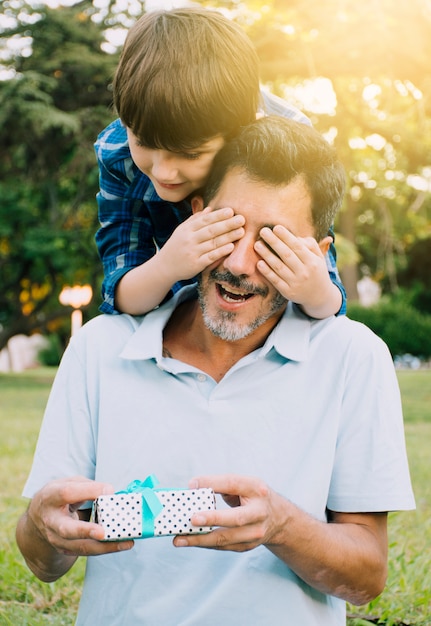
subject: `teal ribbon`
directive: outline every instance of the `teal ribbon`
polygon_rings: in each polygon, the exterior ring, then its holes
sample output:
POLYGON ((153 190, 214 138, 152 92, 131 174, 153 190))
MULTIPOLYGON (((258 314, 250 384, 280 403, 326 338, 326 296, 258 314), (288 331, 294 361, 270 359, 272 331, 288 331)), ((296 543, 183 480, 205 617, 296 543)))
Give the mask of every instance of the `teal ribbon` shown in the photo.
POLYGON ((153 474, 147 477, 144 481, 135 480, 130 483, 125 490, 117 491, 117 494, 131 493, 142 494, 142 537, 154 537, 154 523, 155 519, 163 509, 163 505, 157 497, 153 489, 160 483, 153 474))

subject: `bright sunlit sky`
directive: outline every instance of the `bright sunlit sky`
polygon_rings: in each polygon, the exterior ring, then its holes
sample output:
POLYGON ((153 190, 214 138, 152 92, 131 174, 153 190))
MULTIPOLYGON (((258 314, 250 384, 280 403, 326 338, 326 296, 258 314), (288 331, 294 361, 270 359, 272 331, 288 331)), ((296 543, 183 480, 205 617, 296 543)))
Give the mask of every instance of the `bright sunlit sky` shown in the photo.
MULTIPOLYGON (((288 100, 310 113, 335 115, 337 103, 336 96, 330 80, 324 77, 318 77, 312 80, 306 80, 301 84, 294 87, 286 86, 284 96, 288 100)), ((104 46, 105 52, 113 52, 117 47, 122 45, 130 23, 123 28, 119 27, 107 29, 105 33, 107 42, 104 46)), ((375 134, 365 138, 352 138, 349 147, 358 149, 365 148, 367 144, 378 151, 385 149, 386 140, 379 135, 375 134)), ((186 0, 146 0, 145 7, 147 11, 192 5, 199 5, 195 2, 186 0)), ((142 12, 142 3, 134 0, 116 0, 116 6, 117 12, 128 11, 131 16, 139 16, 142 12)), ((374 84, 365 85, 362 95, 364 100, 371 108, 378 108, 380 87, 374 84)), ((69 6, 75 4, 79 0, 26 0, 26 2, 36 8, 43 5, 55 8, 60 5, 69 6)), ((22 54, 31 54, 31 38, 14 38, 9 44, 9 50, 20 49, 22 54)), ((401 90, 408 90, 415 99, 420 99, 423 95, 411 85, 404 83, 400 83, 397 88, 401 90)), ((408 182, 417 189, 423 188, 424 184, 430 191, 431 185, 429 178, 424 182, 424 178, 418 177, 408 182)), ((4 13, 0 11, 0 28, 14 27, 13 20, 4 13)), ((0 59, 0 80, 11 78, 13 71, 2 69, 0 59)), ((93 0, 94 5, 102 11, 108 5, 108 0, 93 0)), ((327 135, 327 139, 331 141, 337 132, 334 127, 327 135)), ((16 2, 20 6, 20 0, 9 0, 10 5, 16 2)), ((3 58, 7 58, 7 49, 3 54, 3 58)))
MULTIPOLYGON (((298 101, 310 112, 318 113, 335 113, 336 97, 330 81, 325 78, 319 78, 312 81, 306 81, 296 89, 294 94, 291 88, 286 93, 286 98, 298 101)), ((116 46, 122 45, 128 28, 108 28, 105 34, 107 42, 104 48, 108 53, 114 51, 116 46)), ((146 0, 145 7, 147 11, 164 8, 168 9, 175 7, 197 4, 186 0, 146 0)), ((117 0, 116 5, 119 12, 127 10, 133 15, 139 15, 142 11, 142 3, 131 0, 117 0)), ((27 0, 27 3, 36 8, 43 5, 55 8, 60 5, 69 6, 74 4, 79 0, 27 0)), ((10 49, 19 48, 25 54, 31 54, 31 39, 16 38, 8 44, 10 49)), ((0 27, 12 26, 11 19, 6 16, 0 14, 0 27)), ((102 10, 107 4, 107 0, 94 0, 94 5, 102 10)), ((0 70, 0 80, 9 78, 9 72, 0 70)))

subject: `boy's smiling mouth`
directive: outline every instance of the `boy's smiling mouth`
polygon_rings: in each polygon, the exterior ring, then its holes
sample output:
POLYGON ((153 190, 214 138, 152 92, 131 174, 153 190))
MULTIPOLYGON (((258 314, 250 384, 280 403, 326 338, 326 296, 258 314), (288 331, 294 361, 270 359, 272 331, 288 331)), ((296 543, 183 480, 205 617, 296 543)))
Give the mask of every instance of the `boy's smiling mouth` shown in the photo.
POLYGON ((185 184, 183 182, 179 183, 164 183, 160 181, 156 181, 156 185, 157 183, 160 187, 168 189, 175 189, 180 187, 185 184))

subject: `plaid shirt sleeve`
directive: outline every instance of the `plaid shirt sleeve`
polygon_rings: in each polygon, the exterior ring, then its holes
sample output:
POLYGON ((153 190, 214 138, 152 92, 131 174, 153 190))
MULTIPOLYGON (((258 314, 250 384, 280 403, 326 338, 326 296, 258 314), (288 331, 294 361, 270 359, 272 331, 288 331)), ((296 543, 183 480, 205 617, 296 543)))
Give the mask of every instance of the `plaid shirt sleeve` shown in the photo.
MULTIPOLYGON (((262 104, 263 112, 268 115, 280 115, 311 126, 310 119, 299 110, 273 94, 261 91, 262 104)), ((326 263, 331 280, 340 290, 342 298, 342 303, 337 315, 346 314, 347 302, 347 298, 345 289, 340 278, 336 263, 337 256, 334 243, 332 243, 326 257, 326 263)), ((331 228, 329 234, 335 240, 333 229, 331 228)))
POLYGON ((102 286, 102 303, 100 310, 106 313, 116 313, 114 299, 116 285, 123 275, 132 268, 142 263, 155 253, 155 245, 151 235, 151 222, 142 200, 150 181, 145 176, 137 177, 128 146, 126 130, 118 119, 100 134, 94 146, 99 167, 99 182, 100 188, 97 197, 100 227, 96 235, 96 242, 103 265, 104 279, 102 286))
MULTIPOLYGON (((334 243, 331 243, 330 247, 326 256, 326 262, 328 270, 331 280, 339 289, 341 293, 342 299, 342 303, 337 315, 345 315, 347 310, 347 297, 345 289, 340 278, 336 263, 337 256, 336 253, 336 249, 334 243)), ((335 236, 333 231, 331 227, 329 234, 335 241, 335 236)))
MULTIPOLYGON (((175 228, 191 214, 190 205, 184 202, 174 204, 162 200, 155 191, 150 179, 139 170, 132 160, 128 144, 126 130, 120 120, 116 120, 100 134, 95 144, 95 148, 99 169, 99 183, 100 189, 97 198, 100 227, 96 234, 96 244, 103 264, 104 276, 102 287, 102 303, 99 309, 105 313, 115 314, 120 312, 115 308, 115 289, 120 279, 130 270, 144 263, 155 254, 157 249, 163 246, 175 228)), ((193 281, 188 280, 172 285, 172 292, 176 291, 184 284, 188 284, 193 281)))

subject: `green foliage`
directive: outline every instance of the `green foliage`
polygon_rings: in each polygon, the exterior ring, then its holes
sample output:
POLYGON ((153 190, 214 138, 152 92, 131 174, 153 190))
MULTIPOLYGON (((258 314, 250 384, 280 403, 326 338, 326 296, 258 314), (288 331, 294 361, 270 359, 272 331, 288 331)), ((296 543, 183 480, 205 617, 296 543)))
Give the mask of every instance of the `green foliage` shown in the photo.
POLYGON ((409 292, 411 304, 420 311, 431 314, 431 273, 429 268, 429 264, 431 257, 431 237, 417 239, 412 243, 407 252, 407 256, 405 268, 400 272, 399 279, 399 283, 403 288, 409 292))
POLYGON ((10 33, 31 34, 33 53, 29 56, 17 57, 14 62, 16 73, 10 80, 0 81, 0 140, 4 149, 0 155, 0 271, 2 278, 2 290, 0 294, 0 350, 12 335, 19 333, 27 334, 36 328, 45 333, 55 319, 69 314, 57 301, 63 284, 90 283, 97 298, 101 267, 94 241, 94 234, 98 226, 95 196, 98 188, 98 174, 93 144, 98 133, 113 117, 110 109, 111 97, 108 87, 116 62, 115 56, 106 54, 100 47, 103 40, 102 27, 91 20, 93 10, 91 2, 82 2, 73 7, 51 10, 44 8, 30 24, 21 24, 10 33))
POLYGON ((349 317, 365 324, 384 340, 388 346, 392 356, 401 355, 408 353, 421 358, 427 359, 431 358, 431 316, 423 314, 418 311, 409 304, 394 300, 383 300, 373 307, 363 307, 354 303, 349 303, 347 313, 349 317))
POLYGON ((26 503, 20 496, 27 475, 30 469, 35 444, 48 394, 55 372, 55 368, 41 368, 22 375, 0 376, 0 422, 3 434, 0 443, 0 473, 2 477, 2 486, 0 498, 0 626, 27 624, 33 626, 52 624, 70 626, 74 623, 76 610, 71 611, 71 606, 75 607, 79 599, 83 575, 84 562, 78 564, 67 579, 51 584, 45 584, 37 581, 26 566, 15 543, 14 532, 18 517, 25 509, 26 503))
POLYGON ((48 343, 47 347, 43 348, 39 351, 38 356, 39 360, 42 365, 53 367, 59 365, 64 349, 62 343, 58 334, 52 333, 47 337, 48 343))
MULTIPOLYGON (((400 383, 404 417, 406 423, 420 422, 424 420, 424 408, 431 405, 431 395, 430 370, 423 369, 419 371, 406 370, 398 372, 398 378, 400 383)), ((411 458, 411 463, 416 461, 418 457, 411 458)), ((428 417, 431 418, 431 413, 429 410, 428 417)))
MULTIPOLYGON (((430 287, 427 269, 428 249, 418 250, 431 236, 431 195, 429 191, 431 152, 431 85, 428 68, 431 51, 431 17, 428 0, 413 0, 409 3, 371 0, 328 0, 322 3, 315 0, 269 1, 201 0, 200 5, 225 8, 248 32, 256 46, 261 62, 261 81, 309 114, 315 127, 332 137, 348 175, 348 194, 336 223, 340 254, 340 266, 351 302, 356 298, 356 283, 362 268, 381 284, 384 294, 395 294, 400 286, 412 290, 412 304, 421 311, 430 313, 430 287), (323 112, 314 106, 320 92, 312 80, 323 77, 330 82, 336 103, 332 111, 323 112), (307 80, 313 91, 311 100, 304 97, 307 80)), ((10 332, 22 332, 48 323, 45 314, 54 315, 56 296, 64 281, 92 283, 96 295, 102 272, 92 238, 98 225, 94 197, 97 190, 97 172, 92 145, 97 134, 112 118, 110 85, 118 57, 102 51, 105 29, 131 25, 140 11, 145 11, 145 1, 121 3, 109 0, 103 10, 88 0, 54 10, 22 0, 3 0, 5 16, 16 16, 18 26, 1 33, 0 45, 10 37, 32 37, 32 54, 11 53, 4 65, 16 71, 12 78, 0 82, 0 197, 3 210, 0 216, 0 270, 5 287, 0 303, 3 331, 0 335, 0 348, 10 332), (24 317, 20 305, 21 280, 49 286, 49 295, 24 317), (22 218, 21 223, 13 214, 16 210, 22 218), (16 246, 16 256, 9 251, 16 246), (39 221, 38 234, 34 222, 39 221)))
MULTIPOLYGON (((420 626, 430 626, 429 617, 431 613, 431 576, 429 566, 428 542, 429 520, 431 513, 431 467, 429 461, 428 442, 431 435, 429 404, 431 389, 431 370, 423 370, 415 372, 407 371, 398 372, 398 376, 404 408, 407 450, 408 450, 411 476, 416 499, 416 511, 389 514, 389 569, 387 586, 382 595, 365 607, 350 607, 350 613, 357 615, 366 620, 367 616, 374 617, 373 623, 389 626, 409 625, 420 626), (414 395, 421 389, 419 397, 414 395)), ((358 626, 361 622, 349 622, 349 626, 358 626)))

